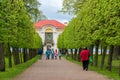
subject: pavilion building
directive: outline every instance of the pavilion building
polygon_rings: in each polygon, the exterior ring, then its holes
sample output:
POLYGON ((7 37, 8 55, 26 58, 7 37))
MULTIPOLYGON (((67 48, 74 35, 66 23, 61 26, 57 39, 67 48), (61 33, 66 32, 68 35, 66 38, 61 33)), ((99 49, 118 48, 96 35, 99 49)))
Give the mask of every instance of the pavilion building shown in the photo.
POLYGON ((63 31, 66 25, 61 23, 56 20, 41 20, 36 23, 35 24, 35 28, 37 32, 42 39, 42 43, 43 43, 44 50, 47 50, 45 49, 49 47, 52 48, 57 49, 57 41, 58 37, 63 31))

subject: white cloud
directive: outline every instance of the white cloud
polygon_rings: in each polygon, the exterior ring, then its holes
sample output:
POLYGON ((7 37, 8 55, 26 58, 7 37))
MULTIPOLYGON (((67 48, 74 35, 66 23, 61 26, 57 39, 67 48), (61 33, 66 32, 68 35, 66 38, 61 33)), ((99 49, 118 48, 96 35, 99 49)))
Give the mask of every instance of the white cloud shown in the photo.
POLYGON ((66 22, 68 22, 72 17, 69 15, 64 14, 60 13, 58 13, 58 9, 59 11, 62 7, 62 0, 39 0, 37 1, 41 1, 39 2, 43 5, 40 6, 40 8, 44 14, 49 18, 47 19, 51 19, 54 20, 52 19, 57 20, 63 23, 66 22))
POLYGON ((58 8, 62 7, 62 0, 37 0, 39 1, 45 6, 57 7, 58 8))

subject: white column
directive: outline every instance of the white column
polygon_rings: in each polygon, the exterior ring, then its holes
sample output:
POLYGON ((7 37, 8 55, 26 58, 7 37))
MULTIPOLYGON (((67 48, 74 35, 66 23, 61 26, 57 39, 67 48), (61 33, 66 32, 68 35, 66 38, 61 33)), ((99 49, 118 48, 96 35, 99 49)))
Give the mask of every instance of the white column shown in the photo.
POLYGON ((57 32, 55 32, 57 31, 53 32, 53 37, 54 45, 54 49, 58 48, 57 47, 57 40, 58 36, 57 38, 57 32))
POLYGON ((43 42, 44 44, 45 36, 45 32, 41 32, 42 43, 43 42))

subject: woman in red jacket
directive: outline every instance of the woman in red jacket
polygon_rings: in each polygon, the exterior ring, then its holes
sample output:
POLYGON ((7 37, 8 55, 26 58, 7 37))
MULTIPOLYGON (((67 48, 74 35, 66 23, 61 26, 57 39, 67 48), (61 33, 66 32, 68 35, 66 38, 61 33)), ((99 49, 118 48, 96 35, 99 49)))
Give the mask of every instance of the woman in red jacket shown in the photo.
POLYGON ((83 70, 87 70, 86 71, 88 70, 89 59, 90 53, 89 55, 89 50, 86 49, 88 48, 84 48, 80 53, 81 60, 83 64, 83 70))

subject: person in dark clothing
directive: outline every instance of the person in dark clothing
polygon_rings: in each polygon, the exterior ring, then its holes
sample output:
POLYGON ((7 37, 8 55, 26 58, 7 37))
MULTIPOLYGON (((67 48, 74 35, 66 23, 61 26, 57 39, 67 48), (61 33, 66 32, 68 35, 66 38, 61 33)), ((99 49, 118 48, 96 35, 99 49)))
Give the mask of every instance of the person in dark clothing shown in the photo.
POLYGON ((42 59, 43 49, 39 49, 39 52, 38 52, 40 56, 40 59, 42 59))
POLYGON ((50 58, 51 53, 51 49, 48 48, 46 51, 46 60, 49 60, 50 58))
POLYGON ((86 49, 88 48, 84 48, 80 53, 81 60, 83 65, 83 70, 86 70, 87 72, 89 63, 89 59, 90 53, 89 55, 89 50, 86 49))
POLYGON ((62 54, 60 49, 58 49, 58 54, 60 61, 61 59, 62 54))
POLYGON ((52 49, 51 52, 51 59, 54 59, 54 49, 52 49))

